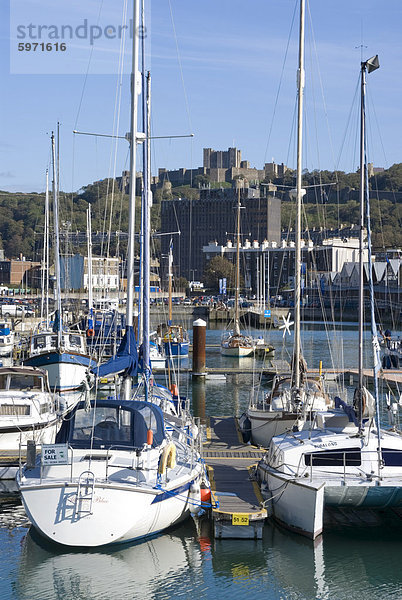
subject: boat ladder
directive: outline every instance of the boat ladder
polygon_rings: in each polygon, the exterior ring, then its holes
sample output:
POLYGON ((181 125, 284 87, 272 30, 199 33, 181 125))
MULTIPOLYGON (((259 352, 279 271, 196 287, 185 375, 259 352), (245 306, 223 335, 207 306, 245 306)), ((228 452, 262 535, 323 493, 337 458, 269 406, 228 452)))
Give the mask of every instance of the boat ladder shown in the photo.
POLYGON ((83 471, 79 477, 78 485, 77 490, 75 511, 76 515, 92 514, 92 507, 94 494, 95 484, 95 477, 93 471, 83 471))

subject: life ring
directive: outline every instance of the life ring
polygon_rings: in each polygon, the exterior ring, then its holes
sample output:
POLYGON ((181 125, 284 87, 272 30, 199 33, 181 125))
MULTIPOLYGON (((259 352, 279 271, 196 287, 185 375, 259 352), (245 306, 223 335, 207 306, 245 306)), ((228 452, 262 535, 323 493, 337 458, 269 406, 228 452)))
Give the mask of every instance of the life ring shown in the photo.
POLYGON ((94 329, 88 329, 86 333, 86 334, 88 338, 93 337, 95 336, 95 332, 94 329))
POLYGON ((158 470, 158 474, 162 475, 167 468, 174 468, 176 465, 176 446, 171 441, 163 450, 159 461, 158 470))
POLYGON ((177 384, 172 384, 170 390, 173 397, 178 397, 179 393, 177 384))

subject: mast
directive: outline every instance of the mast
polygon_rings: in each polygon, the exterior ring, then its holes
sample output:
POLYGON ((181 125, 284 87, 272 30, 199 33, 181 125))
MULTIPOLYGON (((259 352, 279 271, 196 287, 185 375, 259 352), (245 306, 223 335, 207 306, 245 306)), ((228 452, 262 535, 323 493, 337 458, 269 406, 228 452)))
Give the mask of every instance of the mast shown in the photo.
MULTIPOLYGON (((130 178, 129 201, 129 216, 128 239, 127 262, 127 293, 126 316, 126 326, 127 330, 133 328, 134 318, 134 247, 135 225, 135 203, 136 181, 136 156, 137 134, 138 100, 139 87, 138 68, 138 57, 139 53, 138 40, 138 35, 140 22, 139 17, 139 0, 133 0, 133 31, 132 54, 131 91, 131 105, 129 141, 130 145, 130 178)), ((121 396, 125 400, 129 400, 131 393, 131 382, 132 378, 128 374, 123 381, 121 396)))
MULTIPOLYGON (((146 131, 146 140, 143 147, 143 174, 144 182, 143 205, 143 246, 142 250, 143 254, 143 279, 142 320, 143 338, 142 342, 143 358, 143 367, 145 378, 145 400, 148 400, 148 384, 151 372, 150 359, 150 340, 149 336, 150 328, 150 226, 150 211, 151 203, 150 180, 150 118, 150 72, 145 76, 144 72, 143 80, 146 86, 146 93, 145 110, 143 117, 144 130, 146 131)), ((143 47, 143 61, 145 53, 143 47)))
POLYGON ((172 280, 173 274, 172 270, 173 264, 173 256, 172 251, 173 243, 171 238, 169 246, 168 265, 168 302, 169 300, 168 309, 168 324, 171 325, 172 321, 172 280))
POLYGON ((61 344, 62 321, 61 302, 60 264, 59 262, 60 250, 59 227, 58 204, 58 192, 59 186, 57 178, 56 160, 55 151, 55 142, 54 131, 51 135, 52 155, 53 183, 53 193, 54 205, 53 209, 54 231, 54 253, 55 275, 56 280, 55 283, 55 299, 56 309, 58 312, 58 322, 54 323, 57 328, 57 334, 58 342, 57 346, 60 350, 61 344))
MULTIPOLYGON (((366 164, 366 130, 365 103, 366 81, 366 71, 371 72, 379 67, 378 55, 361 63, 361 90, 360 125, 360 192, 359 196, 360 202, 359 245, 359 313, 358 336, 358 387, 356 391, 357 396, 356 400, 358 405, 359 427, 361 432, 363 428, 362 420, 363 416, 363 336, 364 312, 364 263, 363 259, 364 241, 365 205, 367 203, 368 248, 368 261, 371 313, 371 326, 374 346, 377 336, 374 311, 374 303, 372 281, 371 244, 371 234, 369 208, 368 193, 368 176, 366 164)), ((378 435, 380 428, 378 408, 378 393, 377 372, 379 365, 379 357, 374 347, 374 374, 376 402, 377 403, 378 435)), ((379 448, 380 446, 380 436, 379 438, 379 448)))
POLYGON ((236 231, 237 235, 236 254, 236 260, 235 283, 235 304, 234 327, 234 335, 240 335, 239 318, 239 292, 240 270, 240 210, 241 206, 240 195, 240 187, 238 182, 238 191, 237 214, 237 218, 236 231))
POLYGON ((301 288, 301 204, 305 191, 302 187, 302 140, 303 100, 305 79, 304 62, 304 32, 305 10, 305 0, 301 0, 300 5, 299 57, 298 74, 298 111, 297 134, 297 167, 296 190, 296 214, 295 267, 295 326, 294 330, 295 334, 294 341, 294 384, 296 388, 300 388, 300 361, 301 353, 300 330, 300 310, 301 288))
POLYGON ((48 308, 49 276, 49 199, 49 173, 47 168, 46 171, 46 184, 45 203, 44 236, 44 240, 42 266, 42 271, 41 284, 42 288, 41 305, 41 319, 45 318, 47 324, 49 313, 48 308))
POLYGON ((93 280, 92 257, 92 240, 91 217, 91 205, 89 205, 87 211, 87 246, 88 268, 88 311, 90 316, 92 317, 93 309, 93 280))

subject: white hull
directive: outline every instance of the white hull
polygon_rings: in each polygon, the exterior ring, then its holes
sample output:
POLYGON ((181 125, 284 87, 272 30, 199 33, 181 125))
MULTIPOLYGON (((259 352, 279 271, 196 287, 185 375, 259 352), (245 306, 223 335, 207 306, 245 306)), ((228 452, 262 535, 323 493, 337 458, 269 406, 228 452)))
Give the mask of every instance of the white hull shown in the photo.
MULTIPOLYGON (((176 496, 167 494, 149 486, 143 488, 139 485, 121 485, 117 483, 96 483, 92 503, 92 513, 79 511, 85 508, 85 500, 77 501, 77 482, 25 487, 21 489, 22 500, 26 511, 35 528, 43 535, 54 542, 75 547, 92 547, 135 540, 155 534, 179 522, 189 516, 190 506, 188 502, 189 487, 176 496), (164 497, 162 501, 155 501, 162 493, 164 497)), ((167 488, 172 488, 168 483, 167 488)), ((177 481, 173 488, 177 487, 177 481)))
POLYGON ((88 370, 88 366, 77 363, 65 363, 59 362, 47 365, 45 363, 42 367, 48 372, 49 385, 52 390, 61 391, 68 391, 77 389, 81 387, 86 378, 88 370))
POLYGON ((298 422, 298 415, 282 411, 265 411, 253 410, 249 408, 247 412, 247 415, 250 421, 251 433, 251 440, 254 445, 258 445, 264 447, 268 447, 270 442, 273 437, 292 431, 292 427, 298 422))
POLYGON ((249 356, 253 354, 253 348, 243 347, 229 347, 221 346, 221 354, 225 356, 237 357, 238 358, 245 357, 249 356))
POLYGON ((0 357, 4 357, 9 356, 12 354, 13 348, 13 344, 3 344, 5 345, 0 345, 0 357))
POLYGON ((274 475, 268 472, 265 477, 272 499, 272 509, 275 519, 296 532, 314 539, 322 533, 323 527, 324 493, 324 485, 326 484, 321 483, 317 486, 311 485, 306 485, 302 482, 293 482, 290 477, 274 475))

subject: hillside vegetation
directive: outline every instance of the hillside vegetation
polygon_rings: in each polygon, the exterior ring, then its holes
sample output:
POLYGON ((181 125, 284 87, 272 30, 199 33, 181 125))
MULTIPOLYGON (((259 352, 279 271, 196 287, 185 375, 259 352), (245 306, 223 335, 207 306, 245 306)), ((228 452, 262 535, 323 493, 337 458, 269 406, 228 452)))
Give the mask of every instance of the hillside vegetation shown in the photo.
MULTIPOLYGON (((119 191, 115 182, 109 179, 93 183, 72 194, 60 193, 60 230, 73 232, 86 230, 86 211, 90 203, 92 210, 92 231, 127 232, 128 214, 128 196, 119 191)), ((17 258, 22 254, 28 259, 39 259, 42 246, 45 196, 39 193, 22 194, 18 193, 0 192, 0 208, 2 217, 0 221, 0 246, 4 251, 7 258, 17 258)), ((336 192, 346 188, 357 189, 359 184, 359 174, 323 171, 314 171, 303 175, 303 185, 327 184, 335 181, 335 185, 326 188, 329 192, 325 195, 317 193, 314 200, 309 193, 309 202, 304 202, 304 227, 337 227, 341 224, 348 225, 357 225, 359 220, 359 208, 358 201, 336 192)), ((389 247, 402 247, 402 163, 398 163, 370 179, 371 195, 371 209, 374 246, 378 248, 389 247)), ((163 194, 161 190, 156 190, 151 215, 151 226, 154 231, 160 230, 160 201, 164 198, 180 196, 198 198, 198 190, 182 186, 178 188, 173 188, 170 194, 163 194)), ((287 201, 285 196, 282 206, 282 228, 286 229, 294 225, 294 202, 287 201)), ((117 251, 121 254, 125 254, 126 240, 119 242, 120 246, 116 248, 116 236, 112 236, 109 249, 111 256, 117 251)), ((273 181, 278 184, 294 185, 294 178, 291 172, 282 179, 273 181)), ((140 203, 137 197, 136 216, 136 229, 139 229, 140 220, 139 207, 140 203)), ((72 252, 78 249, 70 245, 67 251, 72 252)), ((95 252, 101 249, 94 247, 95 252)))

